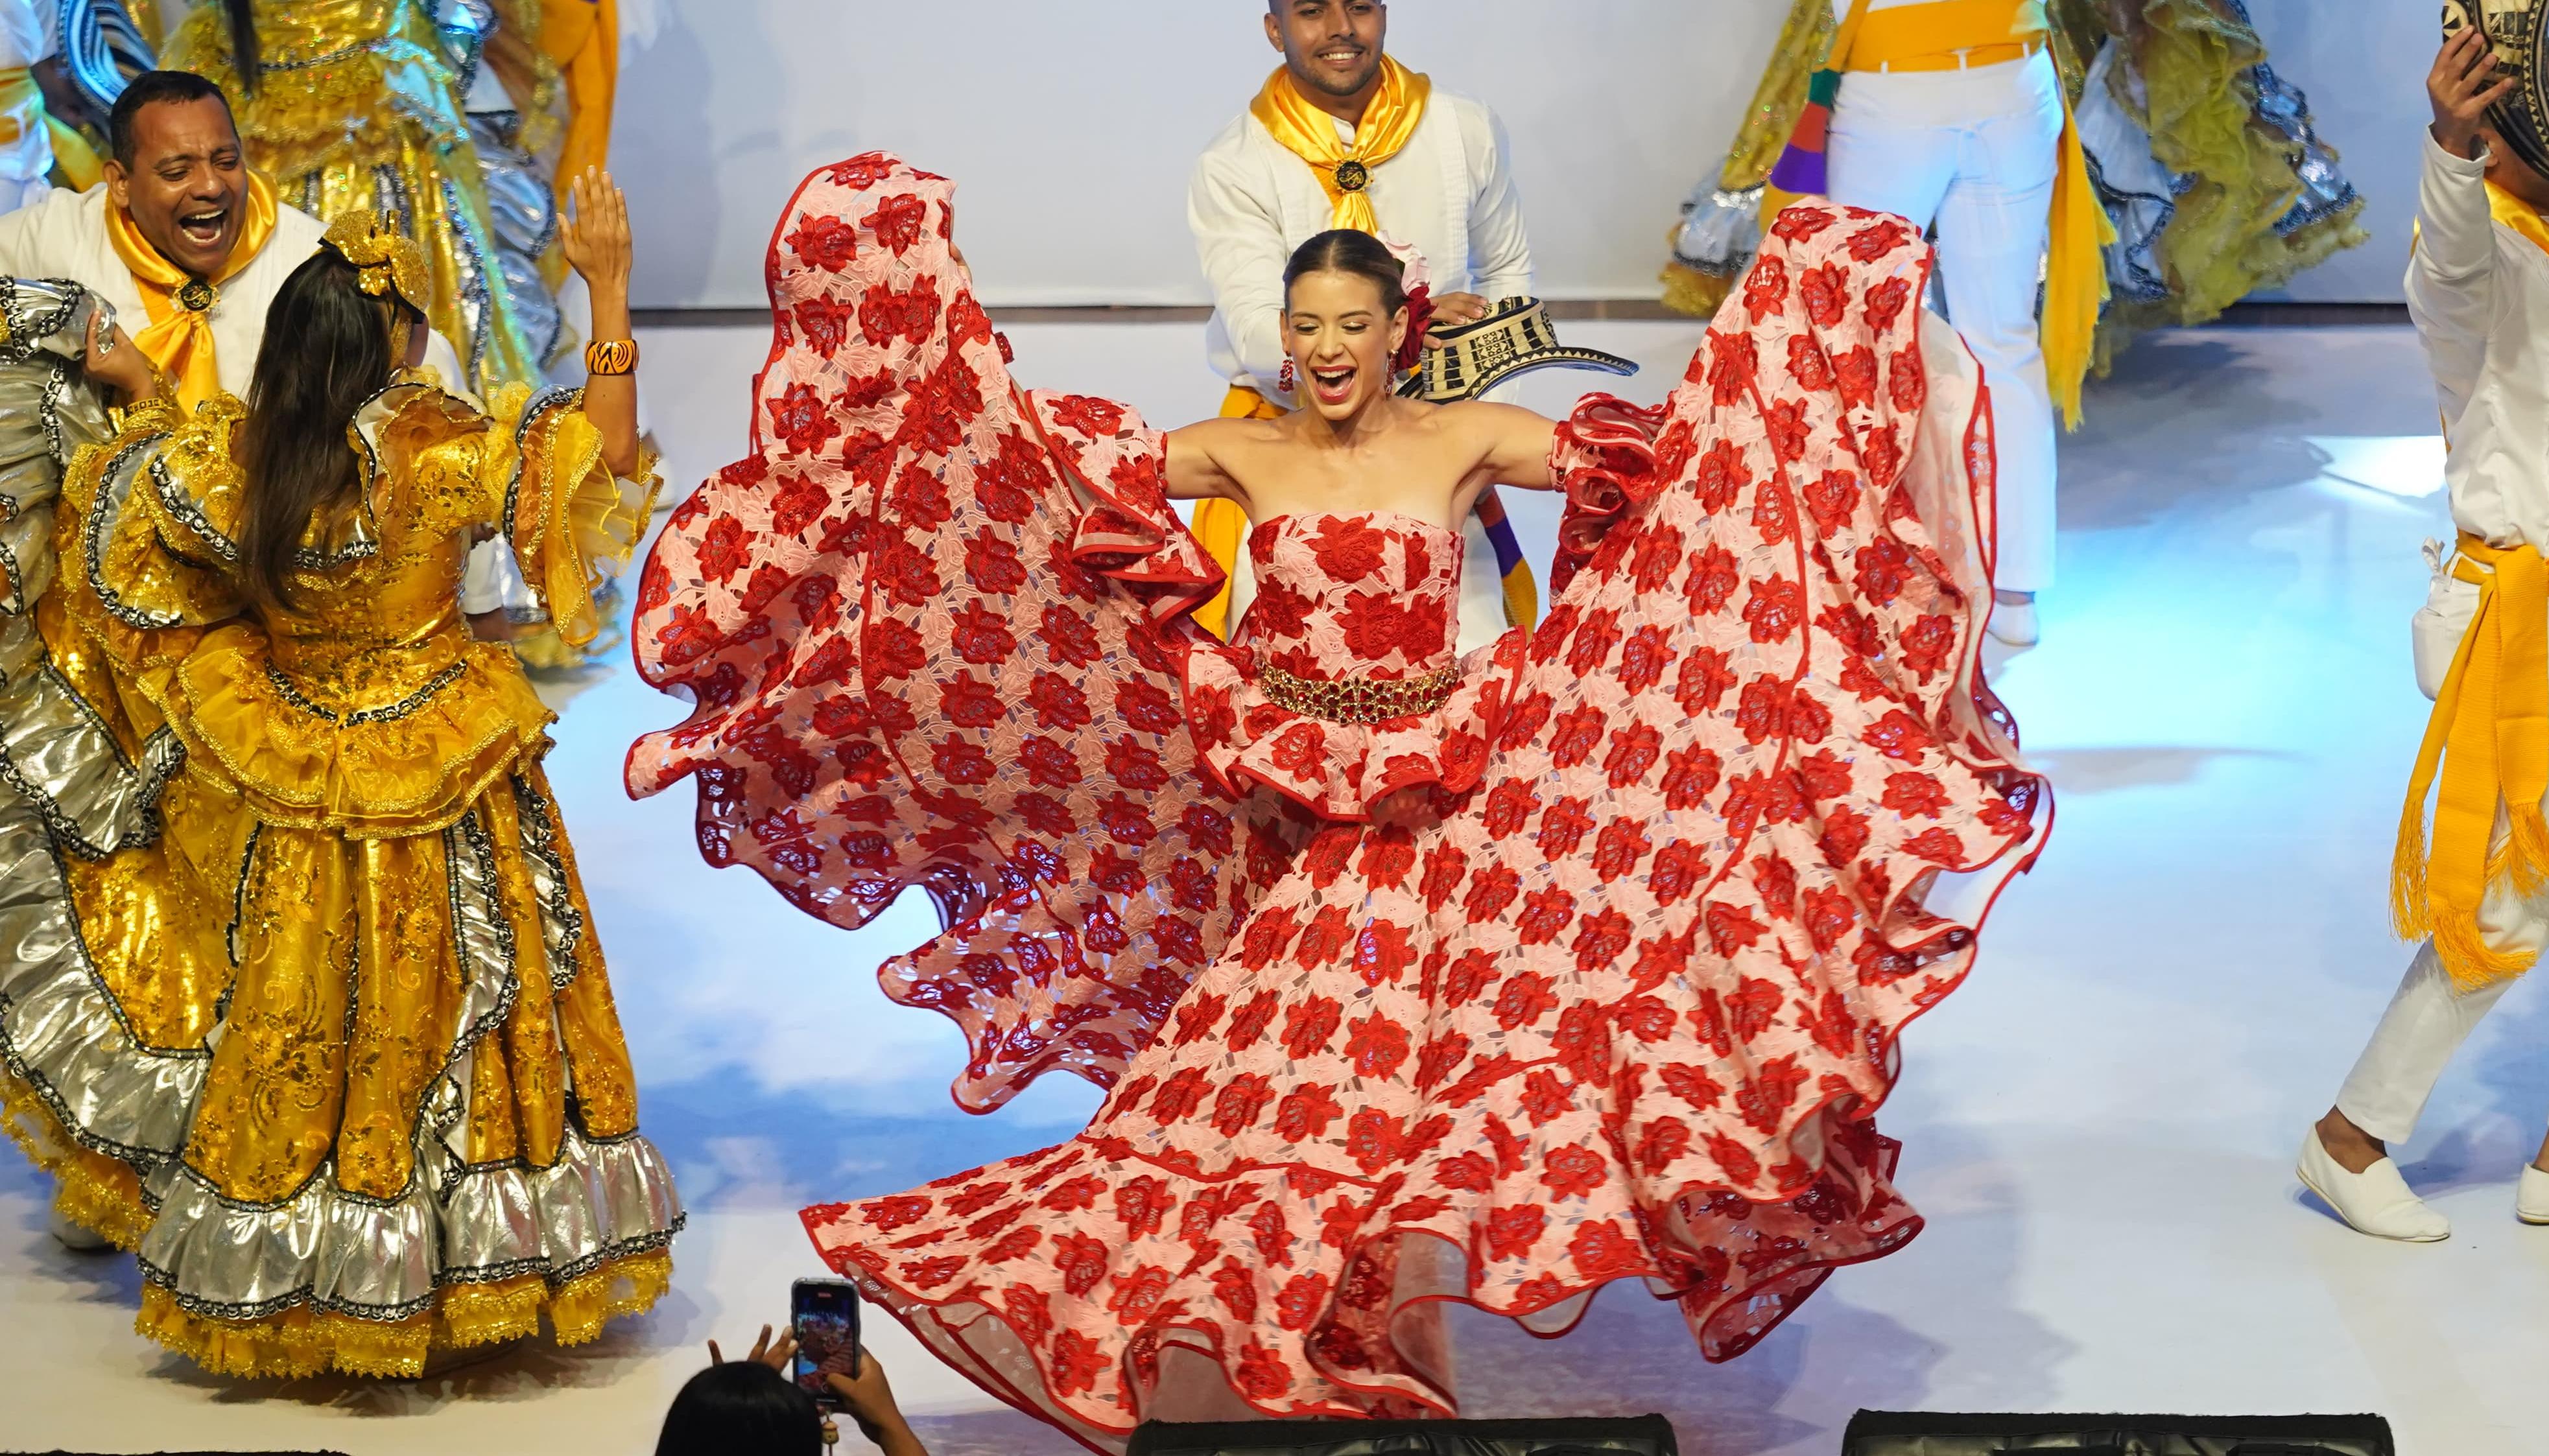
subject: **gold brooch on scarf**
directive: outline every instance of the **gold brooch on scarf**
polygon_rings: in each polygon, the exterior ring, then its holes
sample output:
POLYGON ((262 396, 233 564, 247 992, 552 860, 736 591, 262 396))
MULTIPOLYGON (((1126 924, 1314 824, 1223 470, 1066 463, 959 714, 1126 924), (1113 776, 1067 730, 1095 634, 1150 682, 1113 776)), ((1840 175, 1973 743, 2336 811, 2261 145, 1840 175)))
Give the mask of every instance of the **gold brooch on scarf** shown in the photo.
POLYGON ((340 215, 325 233, 326 244, 358 269, 360 286, 364 293, 377 298, 393 293, 420 314, 429 314, 431 294, 425 259, 418 245, 377 213, 361 210, 340 215))
POLYGON ((174 294, 174 301, 189 312, 202 313, 210 311, 219 301, 219 291, 216 286, 200 278, 189 278, 174 294))
POLYGON ((1371 171, 1363 161, 1348 158, 1337 166, 1335 174, 1337 184, 1340 190, 1349 194, 1363 192, 1370 185, 1371 171))

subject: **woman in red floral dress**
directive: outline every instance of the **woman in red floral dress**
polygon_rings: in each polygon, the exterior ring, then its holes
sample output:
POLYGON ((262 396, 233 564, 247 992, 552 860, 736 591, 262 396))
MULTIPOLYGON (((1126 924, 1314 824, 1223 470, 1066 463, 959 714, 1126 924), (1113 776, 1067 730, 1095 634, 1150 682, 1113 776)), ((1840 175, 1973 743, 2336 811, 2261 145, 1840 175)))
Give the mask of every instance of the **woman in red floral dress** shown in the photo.
POLYGON ((1437 1302, 1459 1299, 1554 1334, 1624 1277, 1677 1301, 1708 1359, 1748 1349, 1839 1266, 1891 1252, 1921 1226, 1889 1181, 1898 1149, 1870 1121, 1894 1083, 1900 1030, 1961 981, 1992 895, 2035 854, 2051 811, 1978 673, 1992 521, 1989 407, 1970 355, 1918 308, 1931 255, 1899 220, 1814 205, 1788 211, 1665 409, 1590 400, 1565 426, 1481 407, 1435 411, 1386 398, 1391 291, 1370 273, 1312 267, 1293 347, 1319 398, 1313 418, 1158 435, 1119 404, 1019 391, 952 243, 951 185, 874 154, 816 172, 790 203, 769 257, 780 339, 756 388, 754 454, 704 485, 668 526, 641 584, 638 658, 650 681, 695 701, 690 719, 631 750, 633 792, 699 777, 701 846, 712 863, 750 864, 809 913, 857 926, 914 885, 936 898, 949 929, 882 971, 891 995, 955 1017, 973 1048, 956 1097, 986 1111, 1056 1065, 1112 1089, 1091 1127, 1068 1142, 897 1196, 805 1211, 822 1254, 971 1379, 1102 1450, 1163 1409, 1346 1416, 1454 1410, 1437 1302), (1556 607, 1541 628, 1453 660, 1459 496, 1485 478, 1567 490, 1556 607), (1169 487, 1247 498, 1262 594, 1226 650, 1187 620, 1219 583, 1166 501, 1169 487))

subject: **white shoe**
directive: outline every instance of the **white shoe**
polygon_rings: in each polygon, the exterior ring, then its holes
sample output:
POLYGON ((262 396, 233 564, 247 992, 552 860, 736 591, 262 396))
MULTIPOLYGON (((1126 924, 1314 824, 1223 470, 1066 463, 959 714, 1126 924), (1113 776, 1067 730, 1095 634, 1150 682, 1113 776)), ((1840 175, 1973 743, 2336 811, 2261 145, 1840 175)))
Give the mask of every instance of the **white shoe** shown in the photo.
POLYGON ((70 1220, 56 1208, 49 1214, 49 1230, 58 1243, 68 1250, 83 1253, 95 1253, 111 1250, 114 1246, 109 1239, 93 1230, 70 1220))
POLYGON ((2534 1166, 2525 1166, 2518 1181, 2515 1208, 2517 1219, 2525 1225, 2549 1226, 2549 1174, 2534 1166))
POLYGON ((1995 602, 1987 629, 1990 636, 2013 648, 2029 648, 2038 645, 2040 636, 2035 604, 2030 600, 2023 603, 1995 602))
POLYGON ((2449 1220, 2413 1195, 2392 1159, 2384 1157, 2359 1174, 2348 1172, 2329 1154, 2313 1127, 2302 1147, 2297 1170, 2302 1183, 2330 1207, 2350 1227, 2372 1236, 2414 1242, 2442 1241, 2450 1237, 2449 1220))

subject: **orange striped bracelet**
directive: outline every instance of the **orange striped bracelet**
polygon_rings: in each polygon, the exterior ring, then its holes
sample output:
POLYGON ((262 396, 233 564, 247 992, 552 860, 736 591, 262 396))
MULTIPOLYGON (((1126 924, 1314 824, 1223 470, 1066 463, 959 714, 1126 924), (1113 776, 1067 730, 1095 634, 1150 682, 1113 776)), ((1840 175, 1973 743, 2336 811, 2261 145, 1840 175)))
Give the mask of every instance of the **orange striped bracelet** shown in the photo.
POLYGON ((638 362, 638 348, 633 338, 606 341, 596 341, 587 345, 585 358, 588 374, 595 376, 622 376, 632 373, 638 362))

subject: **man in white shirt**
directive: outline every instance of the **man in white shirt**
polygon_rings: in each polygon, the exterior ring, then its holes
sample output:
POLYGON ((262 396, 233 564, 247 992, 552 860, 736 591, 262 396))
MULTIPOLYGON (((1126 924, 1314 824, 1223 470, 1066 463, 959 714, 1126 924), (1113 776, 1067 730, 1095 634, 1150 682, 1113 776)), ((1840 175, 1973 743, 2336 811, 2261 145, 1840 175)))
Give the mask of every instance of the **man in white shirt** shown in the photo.
MULTIPOLYGON (((137 77, 118 100, 109 124, 114 145, 103 184, 80 193, 56 191, 0 220, 0 275, 70 279, 109 303, 146 355, 169 376, 189 409, 218 391, 245 397, 270 307, 285 280, 319 248, 326 228, 319 220, 280 202, 247 168, 235 124, 218 86, 189 72, 155 71, 137 77)), ((431 338, 427 359, 453 385, 466 379, 447 340, 431 338)))
MULTIPOLYGON (((1483 318, 1490 300, 1533 294, 1533 264, 1503 128, 1484 104, 1440 90, 1385 56, 1386 5, 1379 0, 1271 0, 1265 31, 1285 59, 1255 103, 1210 143, 1193 173, 1188 218, 1217 307, 1207 337, 1211 364, 1233 387, 1224 414, 1264 416, 1293 409, 1293 392, 1284 376, 1283 272, 1291 251, 1321 232, 1350 226, 1418 249, 1432 278, 1436 330, 1483 318)), ((1460 645, 1464 651, 1491 641, 1517 619, 1526 625, 1536 606, 1528 570, 1491 491, 1467 531, 1460 645)), ((1219 632, 1235 625, 1253 592, 1240 543, 1246 527, 1235 503, 1205 502, 1228 509, 1226 521, 1199 509, 1196 535, 1233 576, 1231 590, 1198 617, 1219 632)))
MULTIPOLYGON (((2427 81, 2435 119, 2425 148, 2416 244, 2406 293, 2435 379, 2450 452, 2445 474, 2459 541, 2414 628, 2420 684, 2439 701, 2408 793, 2394 872, 2393 911, 2404 932, 2426 938, 2334 1105, 2304 1140, 2300 1179, 2361 1232, 2420 1243, 2449 1237, 2449 1222, 2410 1191, 2385 1146, 2410 1137, 2433 1086, 2470 1032, 2549 943, 2549 826, 2541 818, 2549 777, 2549 132, 2516 72, 2541 63, 2524 31, 2503 70, 2457 2, 2445 14, 2456 27, 2427 81), (2423 834, 2426 799, 2440 780, 2429 851, 2423 834)), ((2515 1215, 2526 1224, 2549 1224, 2549 1143, 2519 1177, 2515 1215)), ((2512 0, 2485 0, 2492 14, 2512 0)))

